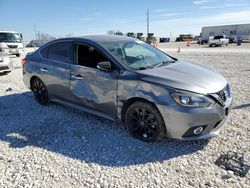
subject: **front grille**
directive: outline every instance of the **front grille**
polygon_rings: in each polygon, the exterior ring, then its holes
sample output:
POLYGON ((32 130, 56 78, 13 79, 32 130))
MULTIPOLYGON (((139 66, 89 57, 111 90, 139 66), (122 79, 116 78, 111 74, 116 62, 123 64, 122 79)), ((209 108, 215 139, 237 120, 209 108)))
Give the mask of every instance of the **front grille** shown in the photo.
POLYGON ((19 46, 17 45, 7 45, 9 49, 10 48, 17 48, 19 46))
POLYGON ((213 128, 216 128, 221 122, 221 120, 219 121, 215 124, 213 128))
POLYGON ((224 106, 228 98, 231 98, 230 88, 228 84, 226 87, 219 91, 215 93, 210 94, 210 96, 216 100, 221 106, 224 106))
POLYGON ((0 67, 0 70, 7 70, 8 68, 8 66, 3 66, 5 67, 0 67))
POLYGON ((230 98, 230 90, 228 84, 225 88, 220 91, 214 94, 217 95, 218 99, 222 101, 223 102, 225 102, 226 101, 229 96, 230 98))
POLYGON ((225 102, 227 98, 227 93, 226 89, 224 89, 216 93, 223 102, 225 102))

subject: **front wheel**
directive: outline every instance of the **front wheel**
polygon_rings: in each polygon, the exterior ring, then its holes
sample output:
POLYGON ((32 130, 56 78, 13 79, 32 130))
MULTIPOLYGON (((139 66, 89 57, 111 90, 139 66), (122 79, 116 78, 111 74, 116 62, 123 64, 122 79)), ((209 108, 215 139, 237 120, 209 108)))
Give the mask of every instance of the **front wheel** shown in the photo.
POLYGON ((47 90, 44 84, 41 80, 42 79, 36 78, 32 83, 32 90, 34 94, 35 98, 38 103, 42 105, 46 105, 48 102, 49 101, 48 94, 47 90))
POLYGON ((166 133, 166 130, 165 125, 163 119, 161 115, 154 105, 151 104, 146 102, 136 102, 131 105, 128 108, 125 113, 125 124, 130 134, 135 137, 143 141, 148 142, 156 142, 161 140, 165 137, 166 133))

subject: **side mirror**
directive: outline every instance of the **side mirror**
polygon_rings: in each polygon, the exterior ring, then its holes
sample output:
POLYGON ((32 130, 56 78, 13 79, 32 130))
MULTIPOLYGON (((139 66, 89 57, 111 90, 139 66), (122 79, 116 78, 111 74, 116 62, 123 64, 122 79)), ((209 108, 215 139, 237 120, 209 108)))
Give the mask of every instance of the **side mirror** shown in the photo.
POLYGON ((99 62, 97 65, 97 67, 99 70, 106 71, 111 71, 112 67, 110 62, 108 61, 101 61, 103 62, 99 62))

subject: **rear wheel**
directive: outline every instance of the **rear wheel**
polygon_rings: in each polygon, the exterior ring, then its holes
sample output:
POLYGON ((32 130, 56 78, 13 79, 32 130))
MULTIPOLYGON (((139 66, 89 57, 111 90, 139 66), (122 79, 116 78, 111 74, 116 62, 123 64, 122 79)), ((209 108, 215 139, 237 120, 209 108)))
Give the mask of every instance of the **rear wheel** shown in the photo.
POLYGON ((32 88, 35 98, 38 103, 42 105, 46 105, 48 102, 49 101, 48 94, 47 90, 44 84, 41 80, 42 79, 36 78, 32 83, 32 88))
POLYGON ((136 102, 131 105, 128 108, 125 113, 125 117, 124 118, 126 127, 127 127, 130 134, 135 137, 143 141, 148 142, 156 142, 161 140, 165 137, 166 133, 165 125, 163 119, 157 109, 152 104, 145 102, 136 102))

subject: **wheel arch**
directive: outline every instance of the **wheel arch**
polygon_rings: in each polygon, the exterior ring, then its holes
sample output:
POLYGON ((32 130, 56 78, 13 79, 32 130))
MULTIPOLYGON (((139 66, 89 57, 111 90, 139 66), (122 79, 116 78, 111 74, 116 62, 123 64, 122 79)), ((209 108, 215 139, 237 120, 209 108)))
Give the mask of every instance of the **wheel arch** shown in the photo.
POLYGON ((152 104, 157 110, 160 114, 162 117, 162 115, 154 102, 151 101, 144 98, 138 97, 134 97, 130 98, 123 102, 123 104, 121 110, 121 120, 123 124, 124 122, 124 117, 125 113, 129 106, 136 102, 144 102, 152 104))
POLYGON ((147 103, 152 107, 155 109, 153 110, 158 112, 158 115, 161 120, 158 121, 163 122, 158 125, 159 127, 159 131, 157 135, 154 139, 153 142, 162 140, 163 138, 167 136, 168 133, 165 121, 162 115, 162 114, 155 103, 151 101, 144 98, 136 97, 132 97, 134 98, 130 98, 124 102, 124 103, 121 110, 121 119, 123 126, 124 124, 125 129, 129 130, 129 128, 126 124, 125 121, 125 117, 126 111, 130 106, 136 102, 142 102, 147 103))
POLYGON ((37 76, 32 76, 30 79, 30 88, 32 92, 33 90, 32 84, 35 79, 37 78, 41 79, 37 76))

